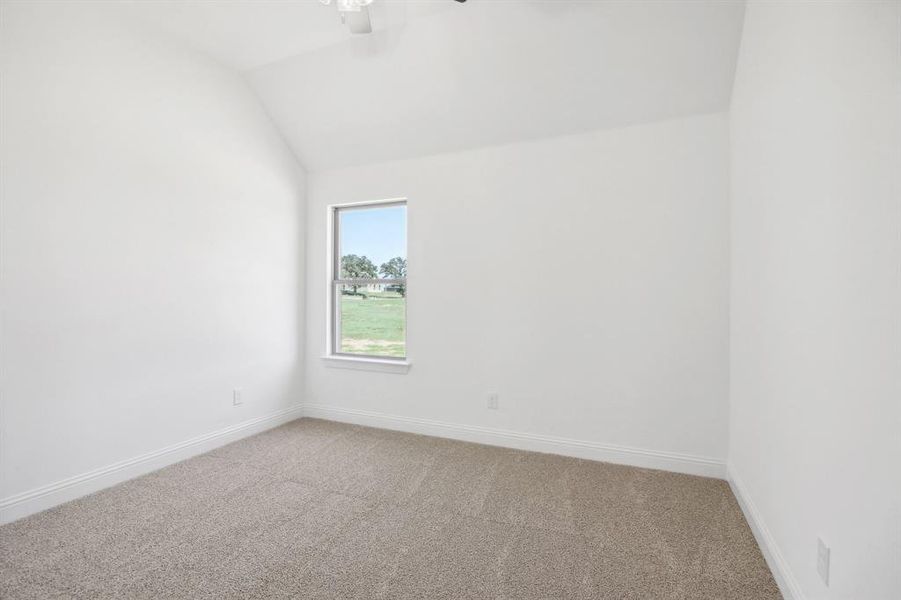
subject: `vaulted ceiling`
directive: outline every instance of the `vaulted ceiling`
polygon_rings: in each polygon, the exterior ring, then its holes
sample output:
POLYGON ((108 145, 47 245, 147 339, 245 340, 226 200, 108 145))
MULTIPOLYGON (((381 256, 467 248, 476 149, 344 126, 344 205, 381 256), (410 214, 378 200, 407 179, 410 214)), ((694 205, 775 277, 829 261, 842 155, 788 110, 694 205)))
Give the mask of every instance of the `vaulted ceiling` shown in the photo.
POLYGON ((311 0, 234 0, 223 2, 161 0, 133 3, 129 9, 142 20, 150 22, 245 74, 305 167, 316 170, 507 143, 728 109, 745 5, 739 0, 644 1, 526 0, 469 0, 464 5, 450 0, 376 0, 371 7, 373 34, 352 36, 340 23, 334 7, 311 0))

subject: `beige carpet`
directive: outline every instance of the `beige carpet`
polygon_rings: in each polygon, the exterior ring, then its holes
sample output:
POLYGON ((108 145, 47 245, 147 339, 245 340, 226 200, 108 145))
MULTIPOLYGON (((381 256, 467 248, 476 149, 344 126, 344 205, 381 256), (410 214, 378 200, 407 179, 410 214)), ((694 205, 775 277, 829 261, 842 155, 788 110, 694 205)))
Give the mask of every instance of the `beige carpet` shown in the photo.
POLYGON ((541 599, 678 599, 762 599, 781 597, 727 483, 723 481, 471 444, 308 419, 302 419, 104 491, 0 528, 0 589, 2 598, 226 599, 230 598, 541 599))

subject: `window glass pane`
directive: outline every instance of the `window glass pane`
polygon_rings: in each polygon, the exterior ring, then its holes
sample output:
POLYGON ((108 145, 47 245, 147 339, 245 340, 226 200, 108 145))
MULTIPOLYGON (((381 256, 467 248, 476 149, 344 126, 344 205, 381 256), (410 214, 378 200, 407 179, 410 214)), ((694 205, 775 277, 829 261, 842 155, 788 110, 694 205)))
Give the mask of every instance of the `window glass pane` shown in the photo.
POLYGON ((362 286, 336 285, 335 295, 337 306, 337 348, 338 353, 400 358, 405 358, 405 322, 406 300, 402 286, 378 283, 362 286))
POLYGON ((338 278, 398 278, 406 276, 406 205, 401 205, 340 209, 337 214, 338 220, 340 268, 338 278))

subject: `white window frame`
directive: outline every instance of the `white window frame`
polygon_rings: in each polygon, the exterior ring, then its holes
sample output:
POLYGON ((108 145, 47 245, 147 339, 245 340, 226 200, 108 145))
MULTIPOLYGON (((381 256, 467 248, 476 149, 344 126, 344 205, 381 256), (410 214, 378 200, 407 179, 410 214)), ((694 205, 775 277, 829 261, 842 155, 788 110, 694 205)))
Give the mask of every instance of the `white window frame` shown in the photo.
MULTIPOLYGON (((409 209, 407 198, 393 198, 389 199, 329 205, 327 223, 327 254, 328 258, 327 275, 327 304, 326 351, 322 358, 329 367, 358 369, 397 373, 406 373, 410 367, 409 356, 410 356, 408 335, 405 335, 405 357, 393 357, 345 353, 340 352, 340 305, 337 290, 339 285, 364 285, 379 283, 388 285, 402 283, 406 287, 405 298, 409 298, 408 277, 402 278, 345 279, 340 277, 340 246, 339 213, 344 210, 364 210, 368 208, 375 209, 393 206, 407 206, 407 229, 409 229, 409 209)), ((408 333, 407 322, 407 312, 405 309, 405 333, 408 333)))

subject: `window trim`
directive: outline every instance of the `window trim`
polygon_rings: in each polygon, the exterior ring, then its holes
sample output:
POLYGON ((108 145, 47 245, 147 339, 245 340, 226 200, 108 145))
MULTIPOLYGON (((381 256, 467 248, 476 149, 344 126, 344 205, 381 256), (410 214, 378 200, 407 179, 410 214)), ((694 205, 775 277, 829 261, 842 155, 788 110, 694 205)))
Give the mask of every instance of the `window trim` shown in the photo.
MULTIPOLYGON (((403 283, 407 286, 406 299, 409 294, 408 278, 366 279, 353 278, 349 279, 340 279, 340 236, 338 215, 341 210, 350 209, 382 208, 393 206, 409 206, 406 196, 387 199, 327 205, 327 269, 326 316, 327 320, 325 353, 322 357, 328 367, 354 368, 387 372, 404 373, 409 369, 410 361, 409 338, 405 336, 405 357, 397 357, 344 353, 338 351, 338 336, 340 329, 340 319, 338 299, 336 291, 340 284, 403 283)), ((407 232, 409 229, 409 209, 407 215, 407 232)), ((407 316, 405 307, 405 330, 407 316)))

